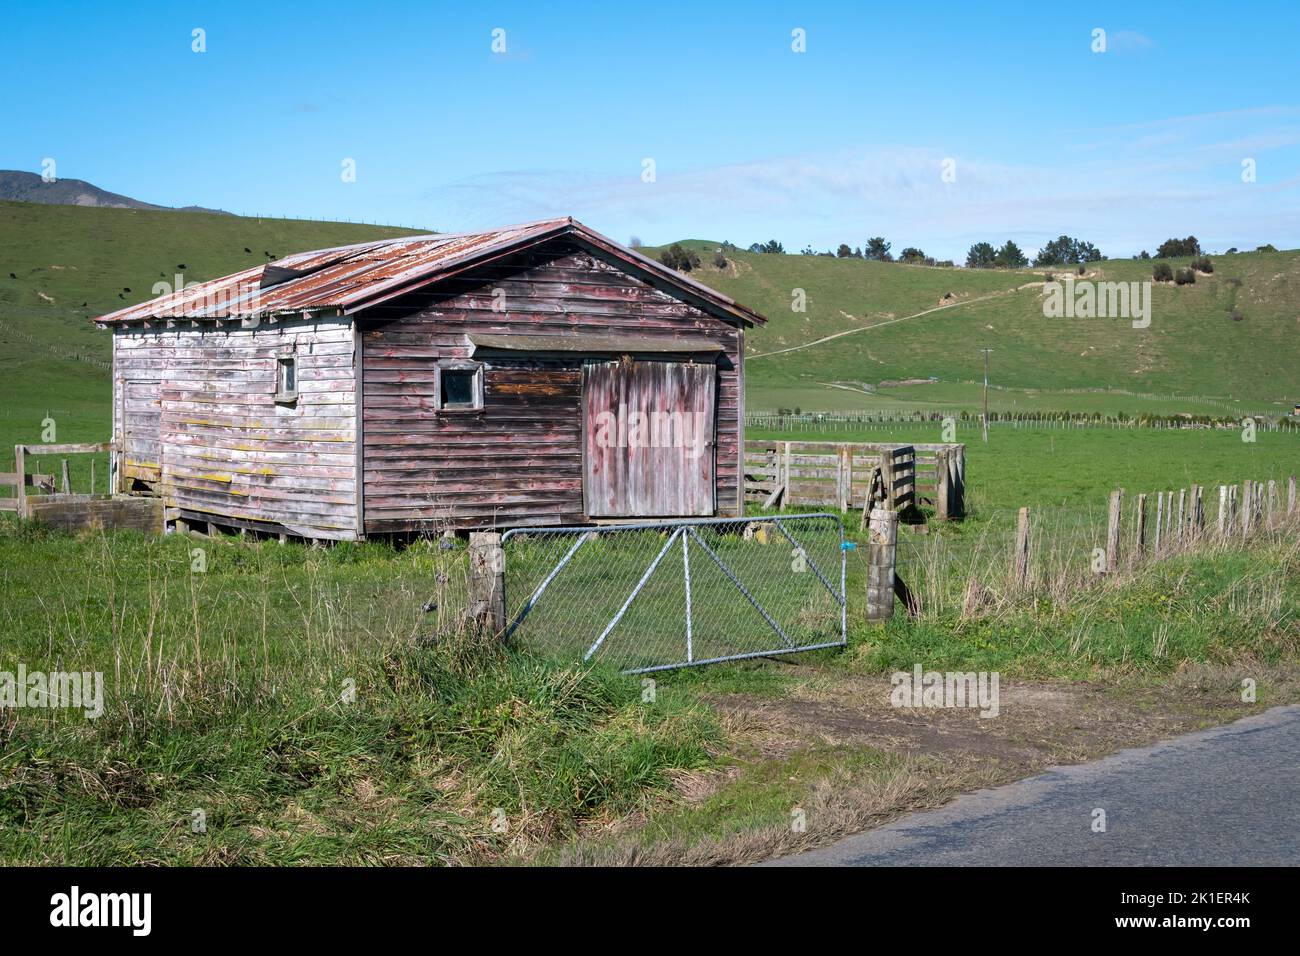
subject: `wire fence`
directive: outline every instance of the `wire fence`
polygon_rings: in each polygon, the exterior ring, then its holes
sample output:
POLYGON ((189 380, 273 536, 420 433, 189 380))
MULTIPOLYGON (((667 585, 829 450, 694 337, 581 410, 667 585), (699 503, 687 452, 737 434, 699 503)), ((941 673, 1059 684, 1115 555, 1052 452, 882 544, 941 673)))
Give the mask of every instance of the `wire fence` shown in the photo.
MULTIPOLYGON (((1054 430, 1105 429, 1118 430, 1141 429, 1170 430, 1197 429, 1238 429, 1244 418, 1252 418, 1258 431, 1300 433, 1300 421, 1277 410, 1267 412, 1243 413, 1236 416, 1173 415, 1151 414, 1108 416, 1080 414, 1030 415, 1011 413, 990 413, 989 428, 997 430, 1054 430)), ((949 410, 932 410, 795 414, 746 414, 745 428, 781 432, 804 433, 826 433, 843 431, 847 428, 857 431, 891 431, 902 425, 950 423, 958 431, 977 433, 984 428, 978 414, 955 415, 949 410)))
POLYGON ((753 519, 714 519, 590 527, 516 529, 504 533, 506 618, 508 638, 543 654, 611 665, 628 672, 643 672, 844 645, 846 637, 845 538, 840 517, 828 513, 753 519))
POLYGON ((923 615, 941 617, 970 612, 975 607, 997 597, 1021 591, 1065 596, 1090 580, 1105 557, 1107 518, 1104 507, 1094 510, 1060 507, 1033 509, 1025 553, 1018 558, 1019 532, 1017 510, 999 510, 982 514, 979 521, 948 533, 918 533, 901 528, 897 545, 897 571, 917 599, 923 615))

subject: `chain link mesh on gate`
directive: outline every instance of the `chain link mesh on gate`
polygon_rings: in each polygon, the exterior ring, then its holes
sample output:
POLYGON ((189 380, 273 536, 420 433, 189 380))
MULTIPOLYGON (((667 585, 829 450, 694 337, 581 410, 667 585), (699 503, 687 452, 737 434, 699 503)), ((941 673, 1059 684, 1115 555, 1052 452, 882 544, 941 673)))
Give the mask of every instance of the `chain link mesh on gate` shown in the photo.
POLYGON ((507 636, 534 650, 570 659, 607 663, 633 673, 839 646, 846 642, 845 541, 841 519, 832 513, 737 519, 706 519, 603 526, 514 529, 503 534, 507 636))

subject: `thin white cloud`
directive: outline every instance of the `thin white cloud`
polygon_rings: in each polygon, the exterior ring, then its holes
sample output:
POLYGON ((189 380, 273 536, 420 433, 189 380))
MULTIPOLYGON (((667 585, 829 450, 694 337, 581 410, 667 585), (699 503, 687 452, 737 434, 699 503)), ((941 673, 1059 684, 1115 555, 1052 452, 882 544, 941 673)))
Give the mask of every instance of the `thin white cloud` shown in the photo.
POLYGON ((1148 141, 1136 148, 1122 136, 1082 160, 1046 165, 985 162, 932 147, 894 146, 859 151, 777 157, 753 162, 678 171, 661 159, 656 182, 642 182, 639 156, 618 176, 522 169, 483 174, 424 194, 438 221, 473 227, 571 214, 619 237, 636 233, 652 243, 681 238, 729 239, 743 244, 775 236, 792 252, 806 244, 822 250, 844 242, 860 246, 869 235, 885 235, 898 247, 914 244, 941 258, 961 258, 971 241, 1013 239, 1028 249, 1065 232, 1092 241, 1109 255, 1128 255, 1171 235, 1193 232, 1212 245, 1263 242, 1300 246, 1300 203, 1291 177, 1280 181, 1269 175, 1268 161, 1260 158, 1260 183, 1242 183, 1238 166, 1241 157, 1300 144, 1300 130, 1270 130, 1221 142, 1148 141), (946 159, 955 159, 955 181, 946 181, 942 173, 946 159))

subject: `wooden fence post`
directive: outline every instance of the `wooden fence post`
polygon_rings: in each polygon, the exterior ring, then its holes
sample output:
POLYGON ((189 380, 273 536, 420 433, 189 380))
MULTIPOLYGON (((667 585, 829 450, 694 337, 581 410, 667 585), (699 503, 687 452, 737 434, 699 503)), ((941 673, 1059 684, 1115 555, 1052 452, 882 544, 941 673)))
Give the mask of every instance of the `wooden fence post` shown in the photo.
POLYGON ((500 544, 501 534, 493 532, 471 532, 470 537, 469 557, 470 561, 469 594, 469 606, 473 617, 493 635, 500 635, 505 628, 504 579, 504 552, 500 544))
POLYGON ((17 479, 16 494, 17 499, 16 514, 21 519, 26 518, 26 468, 25 459, 26 455, 24 446, 20 444, 15 447, 15 470, 17 479))
POLYGON ((1218 537, 1222 538, 1226 535, 1228 530, 1227 519, 1227 513, 1228 497, 1227 486, 1219 485, 1219 504, 1216 531, 1218 537))
POLYGON ((846 444, 841 443, 837 445, 837 495, 839 507, 842 514, 847 513, 850 506, 852 494, 852 455, 851 448, 846 444))
POLYGON ((948 521, 951 517, 951 501, 953 490, 953 483, 950 468, 950 452, 945 449, 939 449, 936 453, 936 462, 935 466, 936 482, 935 507, 937 520, 948 521))
POLYGON ((1023 589, 1027 583, 1029 556, 1030 526, 1030 512, 1028 507, 1019 508, 1015 557, 1015 584, 1018 589, 1023 589))
POLYGON ((1136 500, 1136 551, 1139 558, 1145 555, 1146 547, 1147 501, 1147 494, 1139 493, 1136 500))
POLYGON ((955 451, 955 470, 954 474, 955 480, 956 502, 954 513, 957 517, 965 518, 965 485, 964 481, 965 471, 965 444, 958 444, 955 451))
POLYGON ((895 480, 893 454, 891 448, 886 448, 881 451, 880 457, 882 480, 884 486, 885 500, 885 507, 895 511, 895 480))
POLYGON ((1108 520, 1106 556, 1106 569, 1108 573, 1114 573, 1118 567, 1120 544, 1121 511, 1124 492, 1122 488, 1114 490, 1110 496, 1108 520))
POLYGON ((1297 479, 1295 475, 1291 475, 1288 479, 1287 514, 1290 515, 1295 511, 1297 500, 1297 479))
POLYGON ((884 621, 892 617, 894 602, 894 587, 898 516, 891 507, 872 509, 870 520, 866 617, 868 621, 884 621))
POLYGON ((1157 492, 1157 504, 1155 524, 1155 530, 1153 551, 1158 556, 1161 550, 1162 540, 1162 530, 1164 515, 1165 492, 1157 492))
POLYGON ((1277 508, 1277 502, 1278 490, 1276 480, 1270 479, 1267 483, 1267 496, 1265 501, 1266 511, 1266 527, 1271 528, 1275 527, 1278 515, 1277 508))
POLYGON ((790 467, 790 441, 783 441, 781 445, 781 456, 780 471, 785 490, 780 502, 780 510, 785 510, 787 505, 792 503, 790 467))
POLYGON ((1254 529, 1254 510, 1253 497, 1254 493, 1253 482, 1245 479, 1242 483, 1241 516, 1241 532, 1243 538, 1248 537, 1254 529))
POLYGON ((71 486, 68 460, 65 458, 61 460, 61 492, 64 494, 71 494, 71 486))
POLYGON ((1176 523, 1173 536, 1179 541, 1184 541, 1186 537, 1185 530, 1185 509, 1186 489, 1179 489, 1178 496, 1178 503, 1176 523))

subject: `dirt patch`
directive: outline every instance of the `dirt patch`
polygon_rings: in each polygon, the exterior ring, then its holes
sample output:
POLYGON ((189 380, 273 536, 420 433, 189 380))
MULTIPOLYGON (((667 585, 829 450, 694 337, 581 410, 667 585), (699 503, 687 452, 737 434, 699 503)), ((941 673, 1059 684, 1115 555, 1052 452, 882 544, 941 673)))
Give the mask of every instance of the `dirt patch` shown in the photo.
MULTIPOLYGON (((736 725, 757 727, 751 739, 763 754, 777 756, 811 744, 860 744, 904 755, 994 762, 1008 769, 1036 770, 1051 763, 1074 762, 1240 717, 1263 708, 1240 702, 1240 677, 1248 672, 1258 680, 1261 668, 1194 668, 1181 671, 1162 687, 1122 684, 1000 682, 998 714, 981 718, 978 708, 896 708, 890 701, 891 683, 885 676, 808 682, 778 700, 731 695, 716 699, 713 704, 736 725)), ((1272 689, 1268 706, 1300 699, 1300 673, 1274 670, 1266 679, 1272 689)))
POLYGON ((883 824, 907 812, 940 806, 958 794, 1023 779, 1053 766, 1077 763, 1244 717, 1279 704, 1300 702, 1300 667, 1269 668, 1247 662, 1233 667, 1189 666, 1158 684, 1000 682, 998 716, 981 719, 978 709, 900 708, 891 704, 889 677, 862 677, 827 668, 816 671, 777 698, 730 694, 711 699, 725 725, 736 764, 724 770, 685 774, 673 782, 681 804, 698 804, 744 778, 747 766, 795 763, 802 753, 842 750, 846 754, 862 754, 865 748, 887 755, 888 764, 864 775, 841 765, 814 782, 801 804, 810 823, 802 832, 783 824, 762 825, 702 838, 673 838, 647 843, 620 826, 626 841, 572 846, 559 862, 612 865, 722 865, 752 862, 831 843, 846 835, 883 824), (1241 702, 1241 680, 1248 676, 1266 691, 1256 703, 1241 702))

